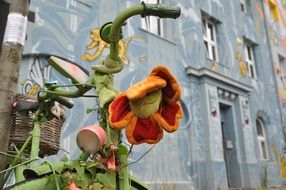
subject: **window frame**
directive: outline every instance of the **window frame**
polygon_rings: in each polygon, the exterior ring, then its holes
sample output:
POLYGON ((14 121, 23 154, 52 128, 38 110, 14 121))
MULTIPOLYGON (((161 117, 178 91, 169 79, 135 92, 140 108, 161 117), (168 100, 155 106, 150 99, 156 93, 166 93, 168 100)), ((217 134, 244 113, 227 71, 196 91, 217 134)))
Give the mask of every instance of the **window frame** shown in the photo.
POLYGON ((247 66, 248 70, 248 75, 250 78, 257 79, 256 67, 255 63, 254 50, 254 45, 251 44, 247 42, 244 43, 244 48, 245 62, 247 66))
MULTIPOLYGON (((164 37, 163 23, 163 19, 161 19, 155 16, 147 16, 143 18, 141 18, 141 27, 151 33, 157 35, 161 37, 164 37)), ((146 0, 143 2, 150 4, 161 4, 163 0, 146 0)))
POLYGON ((267 138, 265 128, 265 126, 263 122, 260 118, 257 118, 256 120, 256 124, 257 136, 259 152, 260 156, 260 160, 264 161, 268 161, 269 159, 269 155, 267 143, 267 138), (261 136, 258 132, 258 123, 261 129, 262 134, 261 136), (264 146, 262 145, 263 143, 264 145, 264 146), (265 151, 265 156, 264 154, 265 151))
POLYGON ((202 19, 203 34, 203 38, 205 51, 207 58, 208 58, 214 61, 219 62, 218 50, 217 39, 216 24, 210 20, 204 17, 202 19))

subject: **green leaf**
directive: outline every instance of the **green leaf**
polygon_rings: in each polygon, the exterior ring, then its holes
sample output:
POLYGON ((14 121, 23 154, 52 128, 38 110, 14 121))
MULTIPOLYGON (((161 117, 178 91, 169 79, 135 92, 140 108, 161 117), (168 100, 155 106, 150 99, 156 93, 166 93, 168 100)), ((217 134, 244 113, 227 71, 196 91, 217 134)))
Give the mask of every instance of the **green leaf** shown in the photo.
POLYGON ((119 146, 118 144, 118 149, 117 154, 122 155, 127 155, 128 154, 128 150, 124 145, 120 144, 119 146))
POLYGON ((84 175, 84 171, 85 173, 84 168, 85 167, 75 166, 75 168, 77 172, 77 174, 82 175, 84 175))
POLYGON ((96 167, 102 164, 98 162, 91 162, 93 163, 88 163, 86 168, 88 169, 94 167, 96 167))
POLYGON ((104 185, 104 188, 109 188, 113 190, 116 189, 116 176, 115 172, 107 172, 103 174, 102 173, 98 173, 96 176, 96 178, 100 183, 104 185))
POLYGON ((104 186, 102 184, 98 183, 94 183, 88 187, 90 188, 88 189, 93 190, 99 190, 100 189, 101 190, 104 186))

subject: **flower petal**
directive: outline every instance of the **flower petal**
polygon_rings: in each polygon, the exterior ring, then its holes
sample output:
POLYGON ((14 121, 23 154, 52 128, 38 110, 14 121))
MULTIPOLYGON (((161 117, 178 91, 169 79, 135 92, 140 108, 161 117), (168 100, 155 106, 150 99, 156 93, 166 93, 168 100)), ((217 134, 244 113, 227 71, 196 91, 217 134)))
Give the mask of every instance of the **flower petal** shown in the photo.
POLYGON ((133 113, 132 113, 129 105, 129 101, 127 97, 125 92, 123 92, 116 96, 112 103, 109 106, 109 121, 112 128, 120 129, 126 127, 130 121, 130 119, 133 115, 133 113))
POLYGON ((139 144, 144 143, 153 144, 157 143, 162 139, 163 135, 163 131, 157 123, 153 118, 148 118, 144 119, 135 116, 131 118, 131 121, 126 129, 126 136, 128 141, 132 144, 139 144))
POLYGON ((166 102, 162 104, 162 108, 160 112, 155 113, 152 117, 157 121, 160 126, 168 132, 170 133, 175 131, 177 130, 179 125, 179 121, 182 116, 182 111, 180 103, 178 102, 171 104, 170 104, 166 102))
POLYGON ((169 69, 162 65, 158 65, 160 66, 155 67, 150 74, 150 76, 158 76, 165 80, 167 82, 167 86, 163 88, 163 98, 167 101, 171 103, 178 101, 181 95, 181 90, 179 85, 176 79, 173 75, 169 70, 169 69))
POLYGON ((154 91, 164 87, 167 85, 166 81, 161 78, 157 76, 150 76, 145 79, 135 84, 127 89, 127 96, 129 100, 134 100, 139 99, 143 97, 147 94, 154 91))

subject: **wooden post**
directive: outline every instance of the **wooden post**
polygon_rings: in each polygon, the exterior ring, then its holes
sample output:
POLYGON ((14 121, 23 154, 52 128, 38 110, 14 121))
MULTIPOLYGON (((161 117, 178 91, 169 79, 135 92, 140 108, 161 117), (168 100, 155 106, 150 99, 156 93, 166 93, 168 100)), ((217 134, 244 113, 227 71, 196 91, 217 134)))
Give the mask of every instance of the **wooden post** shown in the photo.
MULTIPOLYGON (((5 32, 0 59, 0 152, 7 152, 10 130, 11 122, 11 118, 12 104, 16 93, 16 89, 19 76, 20 63, 22 56, 23 48, 26 35, 27 19, 30 1, 28 0, 11 0, 10 8, 9 13, 7 20, 5 32)), ((7 167, 6 156, 0 153, 0 171, 4 170, 7 167)), ((3 174, 0 174, 0 189, 2 189, 3 183, 3 174)))
POLYGON ((2 44, 5 30, 5 29, 7 17, 9 13, 9 8, 10 4, 4 1, 2 1, 0 0, 0 45, 1 43, 0 48, 0 55, 1 53, 2 44))

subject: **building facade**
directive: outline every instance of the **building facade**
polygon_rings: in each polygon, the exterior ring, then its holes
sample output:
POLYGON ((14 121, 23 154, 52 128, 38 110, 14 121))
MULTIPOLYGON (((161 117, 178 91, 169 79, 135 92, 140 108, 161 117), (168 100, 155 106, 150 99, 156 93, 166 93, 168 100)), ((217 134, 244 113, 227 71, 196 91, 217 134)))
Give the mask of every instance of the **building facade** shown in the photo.
MULTIPOLYGON (((131 174, 141 179, 156 189, 202 189, 254 188, 263 186, 278 187, 284 184, 273 148, 281 152, 284 147, 284 124, 285 119, 284 88, 284 73, 283 66, 285 62, 285 1, 281 0, 191 0, 187 1, 183 0, 147 0, 148 3, 165 3, 181 7, 181 15, 178 20, 166 19, 132 17, 123 28, 123 38, 121 42, 121 57, 126 64, 123 72, 115 76, 118 88, 122 90, 147 76, 154 66, 164 63, 174 74, 180 83, 183 93, 181 102, 184 113, 179 131, 171 134, 166 134, 161 142, 153 147, 149 145, 140 145, 133 148, 129 163, 136 162, 130 166, 131 174), (279 30, 284 31, 274 40, 276 25, 272 20, 275 16, 271 8, 274 3, 279 9, 279 30), (150 152, 141 158, 146 151, 150 152)), ((62 85, 70 82, 49 66, 46 61, 50 55, 60 56, 78 64, 87 70, 108 53, 108 45, 103 42, 98 34, 99 28, 105 23, 113 20, 120 11, 141 2, 132 0, 83 1, 77 0, 54 1, 50 0, 31 1, 30 9, 35 15, 35 19, 29 22, 19 81, 18 92, 33 94, 42 88, 45 80, 56 79, 62 85)), ((75 150, 76 145, 75 138, 78 130, 85 125, 96 122, 96 113, 86 113, 86 110, 97 106, 94 99, 83 98, 75 100, 75 108, 67 111, 67 120, 62 130, 62 148, 70 152, 67 156, 74 158, 79 154, 79 150, 75 150)), ((60 151, 57 156, 53 156, 48 159, 54 160, 68 153, 60 151)))

